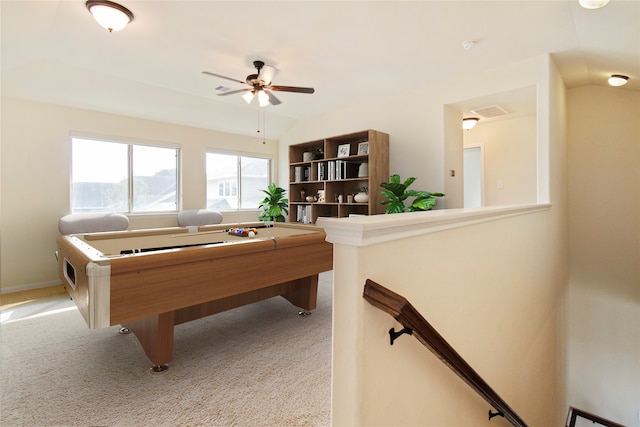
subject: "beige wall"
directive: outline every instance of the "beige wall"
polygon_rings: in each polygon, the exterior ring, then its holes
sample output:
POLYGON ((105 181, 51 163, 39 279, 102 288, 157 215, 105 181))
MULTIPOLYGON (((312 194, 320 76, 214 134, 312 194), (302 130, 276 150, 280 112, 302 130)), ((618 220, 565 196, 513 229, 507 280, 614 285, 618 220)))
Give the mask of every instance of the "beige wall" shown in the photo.
POLYGON ((503 120, 478 124, 474 129, 464 133, 464 147, 482 146, 484 151, 484 206, 492 206, 526 203, 536 203, 537 197, 536 144, 537 140, 536 127, 536 116, 526 116, 507 120, 503 120), (498 189, 498 180, 502 183, 503 187, 498 189))
POLYGON ((587 86, 568 90, 570 247, 571 261, 568 314, 569 324, 568 370, 569 376, 569 404, 596 413, 628 426, 640 426, 640 118, 640 94, 619 88, 587 86))
MULTIPOLYGON (((100 136, 117 139, 178 144, 182 150, 182 180, 183 196, 182 205, 184 209, 203 208, 206 203, 206 186, 205 155, 207 148, 212 148, 272 155, 274 159, 274 171, 277 167, 277 142, 262 143, 261 139, 101 113, 6 98, 2 98, 1 111, 1 191, 0 290, 4 292, 43 285, 59 283, 54 254, 58 234, 57 222, 60 217, 70 212, 70 181, 71 135, 100 136)), ((176 214, 156 216, 133 216, 129 227, 136 228, 176 225, 176 214)), ((257 211, 241 215, 225 214, 225 221, 257 220, 257 211)))
MULTIPOLYGON (((441 82, 424 96, 405 97, 403 102, 379 103, 375 114, 367 110, 369 121, 379 121, 391 135, 391 165, 409 165, 403 175, 426 173, 447 190, 447 207, 461 206, 461 179, 448 176, 446 170, 462 170, 462 143, 461 116, 446 105, 485 94, 536 85, 539 97, 535 125, 536 145, 526 151, 535 165, 536 184, 533 195, 529 186, 527 201, 552 202, 551 208, 524 215, 471 224, 462 219, 457 228, 442 229, 436 224, 432 233, 421 235, 419 223, 407 228, 416 236, 397 236, 381 244, 336 243, 334 258, 334 341, 332 414, 333 426, 413 426, 454 426, 507 425, 504 420, 487 421, 488 405, 413 338, 403 337, 391 348, 386 331, 397 324, 392 318, 367 304, 361 297, 365 279, 370 278, 407 297, 412 303, 531 426, 561 425, 566 417, 564 347, 566 340, 564 322, 565 295, 568 273, 568 245, 566 211, 565 89, 552 61, 543 57, 488 72, 459 77, 450 84, 441 82), (402 123, 405 110, 426 112, 422 126, 410 128, 416 133, 408 133, 402 123), (390 124, 385 117, 389 114, 398 120, 390 124), (430 146, 445 141, 442 150, 430 146)), ((397 231, 396 218, 362 218, 330 220, 341 225, 327 225, 330 240, 367 228, 369 222, 390 221, 389 227, 397 231)), ((357 111, 338 112, 326 121, 337 128, 345 114, 359 118, 357 111)), ((427 224, 434 215, 457 215, 455 210, 418 213, 427 224)), ((308 133, 322 130, 308 122, 300 125, 308 133)), ((442 226, 457 221, 444 217, 442 226)))
MULTIPOLYGON (((543 93, 548 90, 547 83, 540 80, 539 76, 548 74, 549 57, 543 55, 499 68, 476 72, 432 85, 425 84, 420 88, 382 100, 356 105, 307 120, 298 121, 280 141, 280 162, 286 165, 288 152, 287 147, 292 144, 371 128, 390 133, 390 174, 397 173, 404 177, 416 176, 415 188, 430 191, 441 191, 447 193, 445 204, 447 208, 463 207, 463 173, 452 177, 444 171, 462 171, 463 132, 461 128, 462 112, 447 106, 461 101, 533 86, 543 93)), ((536 163, 536 175, 544 188, 537 188, 539 202, 548 202, 548 164, 543 160, 536 163)), ((537 122, 535 133, 540 136, 541 144, 536 144, 537 156, 546 155, 549 131, 546 124, 537 122)), ((280 182, 286 182, 288 171, 280 169, 280 182)), ((539 102, 549 102, 542 97, 539 102)))

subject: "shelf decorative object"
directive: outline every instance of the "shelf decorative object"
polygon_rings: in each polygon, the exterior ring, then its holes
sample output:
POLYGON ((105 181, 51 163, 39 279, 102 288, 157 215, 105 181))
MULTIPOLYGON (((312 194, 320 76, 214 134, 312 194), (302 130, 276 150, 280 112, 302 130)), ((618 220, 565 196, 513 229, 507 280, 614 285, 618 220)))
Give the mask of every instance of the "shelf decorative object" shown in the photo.
POLYGON ((368 163, 364 162, 360 164, 358 171, 358 177, 367 177, 368 175, 368 163))
POLYGON ((367 193, 361 192, 359 193, 357 193, 354 197, 355 202, 360 203, 364 203, 368 202, 369 196, 367 193))
POLYGON ((350 155, 350 144, 343 144, 338 147, 338 152, 337 157, 346 157, 350 155))
POLYGON ((366 194, 367 200, 362 202, 364 196, 356 197, 361 188, 379 188, 381 183, 389 179, 389 135, 375 130, 365 130, 348 134, 294 144, 289 147, 289 193, 292 197, 289 201, 289 222, 315 223, 318 217, 347 217, 351 215, 362 215, 385 214, 385 208, 381 203, 383 199, 381 193, 377 192, 366 194), (318 195, 314 201, 307 201, 308 195, 318 195), (305 153, 315 153, 312 161, 305 153), (301 193, 301 189, 305 189, 305 197, 301 193))

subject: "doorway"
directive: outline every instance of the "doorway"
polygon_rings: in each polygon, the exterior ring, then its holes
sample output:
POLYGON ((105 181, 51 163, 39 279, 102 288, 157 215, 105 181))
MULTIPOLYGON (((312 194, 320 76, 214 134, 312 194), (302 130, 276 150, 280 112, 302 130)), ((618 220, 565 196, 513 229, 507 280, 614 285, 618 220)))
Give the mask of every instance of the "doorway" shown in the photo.
POLYGON ((484 206, 484 147, 480 145, 478 146, 470 146, 464 148, 463 164, 464 176, 464 208, 478 208, 484 206))

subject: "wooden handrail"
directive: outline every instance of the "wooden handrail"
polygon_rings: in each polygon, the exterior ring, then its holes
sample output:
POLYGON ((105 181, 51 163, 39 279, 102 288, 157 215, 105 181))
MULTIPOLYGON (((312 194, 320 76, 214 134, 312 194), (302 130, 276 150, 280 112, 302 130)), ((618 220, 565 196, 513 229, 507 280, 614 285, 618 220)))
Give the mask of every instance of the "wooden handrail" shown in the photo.
POLYGON ((365 285, 363 297, 371 304, 392 316, 405 327, 412 331, 412 334, 492 406, 497 410, 499 414, 493 414, 489 410, 489 418, 496 415, 502 415, 515 426, 520 427, 528 426, 509 405, 499 396, 419 313, 404 297, 367 278, 365 285))
POLYGON ((585 411, 572 407, 570 407, 566 423, 566 427, 574 427, 578 416, 607 427, 625 427, 624 425, 611 421, 594 414, 589 413, 585 411))

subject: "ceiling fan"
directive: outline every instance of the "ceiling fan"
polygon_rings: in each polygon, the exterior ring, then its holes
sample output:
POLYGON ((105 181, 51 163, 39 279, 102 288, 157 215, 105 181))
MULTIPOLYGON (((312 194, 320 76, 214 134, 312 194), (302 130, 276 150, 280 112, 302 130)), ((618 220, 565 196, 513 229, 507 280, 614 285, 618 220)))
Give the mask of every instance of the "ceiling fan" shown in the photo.
POLYGON ((250 103, 255 95, 257 95, 261 107, 270 104, 277 105, 282 102, 273 95, 272 91, 293 92, 310 94, 314 93, 314 88, 289 86, 272 85, 272 80, 278 71, 274 66, 266 65, 263 61, 255 60, 253 64, 258 73, 248 75, 244 81, 205 71, 202 72, 205 74, 248 85, 248 88, 230 91, 219 94, 219 96, 225 96, 243 92, 246 92, 243 97, 247 103, 250 103))

